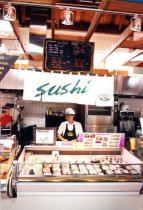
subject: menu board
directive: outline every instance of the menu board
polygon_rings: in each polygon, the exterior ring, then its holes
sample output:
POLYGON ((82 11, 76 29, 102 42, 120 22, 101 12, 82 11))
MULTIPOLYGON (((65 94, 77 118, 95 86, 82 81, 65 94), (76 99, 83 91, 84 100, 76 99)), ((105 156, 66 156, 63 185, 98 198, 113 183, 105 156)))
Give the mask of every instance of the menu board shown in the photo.
POLYGON ((84 144, 85 147, 90 148, 120 148, 124 147, 125 135, 122 133, 85 133, 83 134, 83 138, 82 140, 84 144))
POLYGON ((55 40, 45 39, 44 44, 44 70, 48 71, 51 70, 71 71, 75 72, 76 71, 89 72, 91 69, 92 71, 93 63, 93 57, 94 47, 94 43, 90 42, 87 43, 83 42, 65 41, 55 40))

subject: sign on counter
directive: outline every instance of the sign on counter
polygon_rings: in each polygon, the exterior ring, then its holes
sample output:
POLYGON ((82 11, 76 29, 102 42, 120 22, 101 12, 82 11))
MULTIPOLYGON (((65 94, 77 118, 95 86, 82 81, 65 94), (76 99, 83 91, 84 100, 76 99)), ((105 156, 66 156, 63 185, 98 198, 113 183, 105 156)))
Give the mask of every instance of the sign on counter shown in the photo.
POLYGON ((81 137, 80 135, 80 141, 84 143, 85 148, 123 148, 125 143, 125 137, 124 133, 85 133, 81 134, 83 136, 81 137))
POLYGON ((25 77, 24 84, 24 93, 23 98, 24 100, 28 100, 48 102, 74 103, 80 104, 84 104, 100 106, 113 106, 114 79, 115 78, 111 77, 89 76, 81 75, 59 74, 57 73, 35 72, 28 72, 27 76, 25 77))
POLYGON ((54 128, 47 128, 41 127, 37 127, 35 128, 34 129, 34 140, 36 144, 45 145, 54 145, 56 141, 56 129, 54 128))

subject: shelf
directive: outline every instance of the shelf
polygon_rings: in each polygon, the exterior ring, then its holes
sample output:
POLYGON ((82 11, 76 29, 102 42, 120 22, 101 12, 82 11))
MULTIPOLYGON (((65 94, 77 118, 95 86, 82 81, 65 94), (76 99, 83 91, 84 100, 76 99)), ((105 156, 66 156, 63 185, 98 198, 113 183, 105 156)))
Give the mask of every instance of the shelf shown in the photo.
POLYGON ((45 126, 48 127, 56 127, 60 126, 60 125, 64 120, 65 122, 65 117, 63 116, 49 115, 45 115, 45 126))
POLYGON ((63 114, 62 116, 58 115, 47 115, 46 113, 46 117, 57 118, 64 118, 63 114))

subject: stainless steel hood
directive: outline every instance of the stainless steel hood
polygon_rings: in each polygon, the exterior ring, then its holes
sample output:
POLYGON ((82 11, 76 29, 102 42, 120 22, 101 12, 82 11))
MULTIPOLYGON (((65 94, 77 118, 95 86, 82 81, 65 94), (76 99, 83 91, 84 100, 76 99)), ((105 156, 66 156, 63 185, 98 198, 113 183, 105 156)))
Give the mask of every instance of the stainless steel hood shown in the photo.
POLYGON ((119 77, 115 77, 115 86, 114 84, 115 90, 114 92, 115 94, 128 95, 143 96, 143 76, 133 76, 129 77, 117 76, 119 77))

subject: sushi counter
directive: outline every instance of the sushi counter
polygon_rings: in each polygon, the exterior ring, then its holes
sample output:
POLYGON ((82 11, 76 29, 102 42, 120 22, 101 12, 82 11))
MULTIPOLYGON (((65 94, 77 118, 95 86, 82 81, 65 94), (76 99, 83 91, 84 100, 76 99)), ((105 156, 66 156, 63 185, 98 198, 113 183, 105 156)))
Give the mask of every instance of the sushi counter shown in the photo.
POLYGON ((12 208, 18 210, 19 208, 23 210, 33 208, 37 210, 42 207, 43 210, 50 209, 50 210, 63 209, 69 210, 88 209, 108 210, 109 209, 124 210, 128 208, 133 209, 141 210, 143 205, 142 167, 143 166, 141 161, 123 147, 123 141, 124 139, 122 134, 113 134, 107 134, 85 133, 79 141, 80 142, 56 142, 56 144, 45 145, 39 144, 25 146, 18 159, 13 162, 13 167, 12 174, 9 176, 7 189, 7 193, 2 193, 2 210, 9 210, 12 208))

